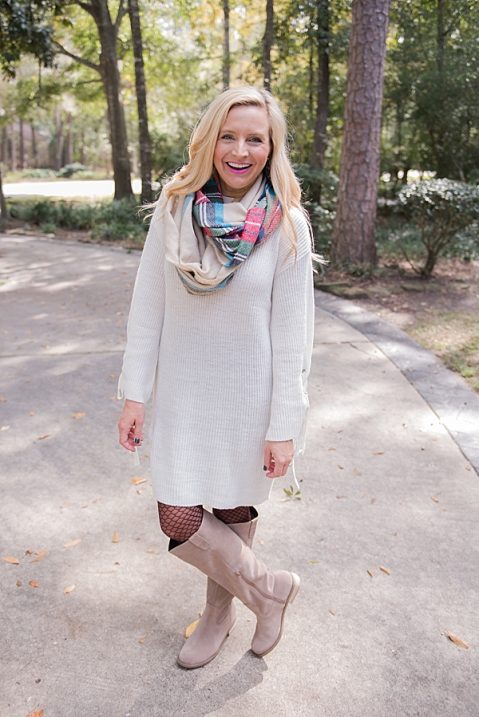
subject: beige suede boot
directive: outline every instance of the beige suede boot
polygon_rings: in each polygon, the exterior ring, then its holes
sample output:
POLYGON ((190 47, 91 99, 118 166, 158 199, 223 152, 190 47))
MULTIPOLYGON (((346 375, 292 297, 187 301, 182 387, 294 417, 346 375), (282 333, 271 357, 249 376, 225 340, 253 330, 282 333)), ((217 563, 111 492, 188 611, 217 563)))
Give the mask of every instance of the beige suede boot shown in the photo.
POLYGON ((257 618, 257 624, 251 647, 252 651, 259 656, 266 655, 277 645, 282 636, 285 611, 289 603, 293 601, 299 589, 300 580, 296 574, 285 571, 270 571, 255 555, 236 533, 210 513, 204 510, 202 525, 188 540, 172 549, 171 553, 188 563, 194 566, 239 599, 254 612, 257 618))
MULTIPOLYGON (((219 652, 234 626, 236 621, 236 611, 233 601, 233 595, 208 576, 207 586, 206 606, 195 630, 185 642, 177 658, 178 664, 184 668, 193 669, 203 666, 215 658, 219 652)), ((244 543, 251 547, 257 527, 258 515, 257 511, 253 508, 254 513, 251 521, 226 525, 228 529, 233 531, 242 539, 244 543)))

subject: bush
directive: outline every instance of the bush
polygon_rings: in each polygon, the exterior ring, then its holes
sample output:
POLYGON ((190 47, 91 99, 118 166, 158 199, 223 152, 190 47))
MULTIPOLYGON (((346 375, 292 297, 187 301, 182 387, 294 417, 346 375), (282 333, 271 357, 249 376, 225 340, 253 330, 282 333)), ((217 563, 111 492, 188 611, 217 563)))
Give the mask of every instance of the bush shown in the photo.
MULTIPOLYGON (((479 219, 479 187, 447 179, 433 179, 405 186, 400 192, 398 197, 400 210, 407 220, 419 230, 420 239, 425 251, 425 257, 423 265, 418 268, 410 262, 413 267, 422 277, 429 278, 432 274, 438 257, 446 251, 458 238, 459 232, 470 226, 474 221, 479 219)), ((407 252, 403 251, 408 259, 407 252)))
POLYGON ((57 173, 58 177, 66 178, 70 178, 75 174, 79 172, 83 172, 88 168, 80 163, 76 162, 74 163, 68 164, 61 168, 57 173))
POLYGON ((125 200, 91 204, 70 203, 62 201, 38 200, 39 201, 13 202, 10 206, 10 213, 12 217, 44 227, 58 227, 76 230, 91 230, 93 238, 114 241, 129 239, 141 243, 144 238, 148 223, 139 217, 137 207, 130 200, 125 200))

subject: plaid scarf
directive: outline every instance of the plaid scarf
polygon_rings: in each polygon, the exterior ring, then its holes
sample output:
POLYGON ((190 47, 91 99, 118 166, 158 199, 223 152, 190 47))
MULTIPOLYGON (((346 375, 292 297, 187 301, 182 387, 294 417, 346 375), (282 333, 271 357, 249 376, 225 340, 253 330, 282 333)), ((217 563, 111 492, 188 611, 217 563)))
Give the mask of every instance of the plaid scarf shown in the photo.
POLYGON ((269 180, 259 178, 253 187, 242 200, 224 204, 223 196, 215 178, 211 178, 202 188, 195 193, 192 206, 192 213, 197 226, 201 229, 206 245, 211 245, 222 269, 217 275, 217 281, 208 278, 207 283, 196 280, 195 273, 190 270, 182 271, 182 267, 177 265, 180 277, 189 292, 199 294, 207 293, 223 288, 232 280, 235 271, 251 254, 255 246, 266 240, 279 225, 282 217, 280 203, 269 180), (251 199, 254 203, 248 208, 247 204, 251 199))

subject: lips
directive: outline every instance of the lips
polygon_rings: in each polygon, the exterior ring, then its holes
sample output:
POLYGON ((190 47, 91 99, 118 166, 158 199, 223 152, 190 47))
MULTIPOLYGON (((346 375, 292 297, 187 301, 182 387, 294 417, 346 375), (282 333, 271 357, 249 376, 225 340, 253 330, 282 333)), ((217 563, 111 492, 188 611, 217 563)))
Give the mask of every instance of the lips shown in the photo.
POLYGON ((243 174, 247 172, 250 168, 252 166, 251 164, 235 163, 225 162, 226 165, 230 171, 236 174, 243 174))

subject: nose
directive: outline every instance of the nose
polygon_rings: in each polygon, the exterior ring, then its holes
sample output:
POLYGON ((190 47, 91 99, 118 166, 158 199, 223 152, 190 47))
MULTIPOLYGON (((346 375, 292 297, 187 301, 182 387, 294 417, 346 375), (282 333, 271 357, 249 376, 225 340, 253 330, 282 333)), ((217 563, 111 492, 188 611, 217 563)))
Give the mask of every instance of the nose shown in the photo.
POLYGON ((233 154, 238 157, 242 157, 247 156, 248 152, 248 148, 245 140, 239 139, 238 139, 233 148, 233 154))

